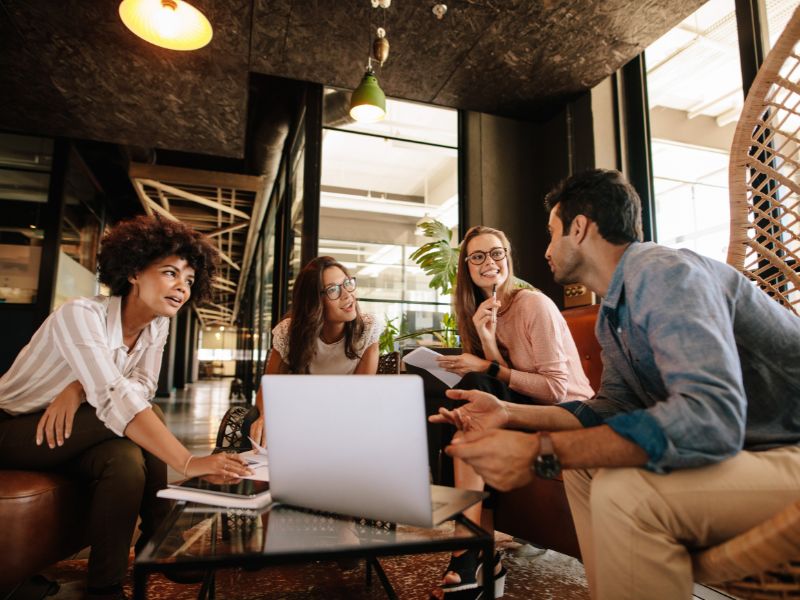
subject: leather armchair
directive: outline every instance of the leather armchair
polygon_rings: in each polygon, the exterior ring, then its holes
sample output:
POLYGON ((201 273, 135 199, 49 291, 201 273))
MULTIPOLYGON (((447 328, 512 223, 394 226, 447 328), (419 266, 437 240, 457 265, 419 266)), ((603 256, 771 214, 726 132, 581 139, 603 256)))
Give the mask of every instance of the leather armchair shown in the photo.
MULTIPOLYGON (((526 486, 506 493, 498 493, 494 516, 496 529, 537 544, 580 559, 580 551, 562 479, 545 480, 536 478, 526 486)), ((594 390, 598 390, 602 373, 601 350, 594 334, 594 329, 599 305, 566 309, 563 313, 577 346, 583 368, 594 390)))
POLYGON ((0 591, 10 589, 15 585, 26 580, 47 566, 79 551, 87 545, 86 528, 89 504, 89 490, 86 485, 59 474, 33 471, 0 470, 0 549, 0 591))

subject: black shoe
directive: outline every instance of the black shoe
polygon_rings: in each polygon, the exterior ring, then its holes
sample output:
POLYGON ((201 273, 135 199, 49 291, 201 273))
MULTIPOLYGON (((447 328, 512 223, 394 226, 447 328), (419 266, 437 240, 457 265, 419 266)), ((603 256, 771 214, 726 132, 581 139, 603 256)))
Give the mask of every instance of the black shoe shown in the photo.
MULTIPOLYGON (((474 600, 481 598, 483 590, 483 578, 481 558, 479 551, 467 551, 457 556, 451 554, 451 559, 444 573, 443 578, 450 572, 457 574, 461 580, 457 583, 441 584, 436 592, 431 594, 431 598, 443 597, 448 600, 474 600)), ((494 597, 499 598, 504 595, 504 588, 507 570, 503 567, 499 553, 495 553, 494 558, 493 578, 495 590, 494 597)))

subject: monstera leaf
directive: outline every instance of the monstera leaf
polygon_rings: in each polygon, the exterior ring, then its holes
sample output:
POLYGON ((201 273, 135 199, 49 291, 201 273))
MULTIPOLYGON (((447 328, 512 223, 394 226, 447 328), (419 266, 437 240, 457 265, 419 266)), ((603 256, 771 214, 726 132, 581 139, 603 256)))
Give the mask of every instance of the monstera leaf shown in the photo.
POLYGON ((410 258, 416 262, 431 279, 429 286, 433 289, 438 289, 443 296, 452 293, 455 282, 459 251, 458 247, 451 247, 450 242, 451 232, 444 224, 435 220, 430 220, 419 224, 425 236, 434 240, 426 243, 410 254, 410 258))

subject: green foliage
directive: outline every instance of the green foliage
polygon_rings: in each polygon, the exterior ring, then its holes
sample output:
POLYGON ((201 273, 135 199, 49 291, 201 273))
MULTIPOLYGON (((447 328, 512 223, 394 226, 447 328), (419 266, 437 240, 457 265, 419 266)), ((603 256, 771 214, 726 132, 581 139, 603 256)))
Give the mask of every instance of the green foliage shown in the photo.
POLYGON ((402 332, 400 336, 395 337, 395 342, 402 341, 408 339, 417 339, 427 334, 433 335, 438 340, 442 347, 450 347, 448 348, 459 347, 458 333, 455 316, 445 312, 442 318, 442 328, 428 328, 408 333, 402 332))
POLYGON ((514 287, 521 289, 527 289, 533 291, 537 291, 536 287, 526 281, 515 276, 514 279, 514 287))
POLYGON ((455 285, 459 248, 450 246, 451 232, 444 224, 435 220, 430 220, 419 224, 424 236, 433 239, 433 241, 425 243, 411 254, 410 258, 416 262, 431 279, 429 285, 432 289, 439 290, 442 295, 451 294, 455 285))
POLYGON ((434 336, 439 340, 443 347, 450 348, 458 347, 459 343, 458 336, 458 332, 455 314, 445 313, 442 318, 443 328, 440 332, 434 332, 434 336))
POLYGON ((395 346, 396 336, 400 333, 398 328, 394 323, 395 319, 387 319, 385 328, 379 338, 379 354, 386 354, 395 351, 395 346))

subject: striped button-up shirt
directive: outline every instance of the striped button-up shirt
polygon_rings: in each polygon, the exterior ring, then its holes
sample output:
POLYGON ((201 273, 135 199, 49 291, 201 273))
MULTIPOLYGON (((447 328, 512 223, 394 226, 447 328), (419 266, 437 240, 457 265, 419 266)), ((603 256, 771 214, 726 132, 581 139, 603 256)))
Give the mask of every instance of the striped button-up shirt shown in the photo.
POLYGON ((98 418, 116 434, 122 436, 127 424, 141 411, 150 407, 150 401, 155 395, 162 356, 169 329, 169 320, 163 316, 155 319, 142 331, 132 350, 123 343, 121 297, 98 296, 93 298, 80 298, 66 303, 49 316, 17 358, 8 372, 0 378, 0 409, 12 415, 32 413, 46 408, 67 385, 77 380, 82 384, 88 403, 95 407, 98 418))

